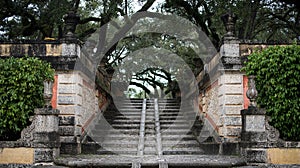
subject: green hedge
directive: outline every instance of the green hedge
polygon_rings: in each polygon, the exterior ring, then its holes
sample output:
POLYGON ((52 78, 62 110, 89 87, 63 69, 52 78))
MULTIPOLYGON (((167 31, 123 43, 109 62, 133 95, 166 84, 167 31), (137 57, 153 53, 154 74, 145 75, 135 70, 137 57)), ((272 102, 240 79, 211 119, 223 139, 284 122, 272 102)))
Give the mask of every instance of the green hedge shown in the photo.
POLYGON ((266 108, 268 114, 271 118, 270 124, 279 130, 282 138, 286 140, 300 140, 300 92, 299 88, 300 78, 300 45, 291 45, 289 46, 278 46, 270 47, 262 51, 256 52, 250 55, 243 70, 245 70, 247 75, 256 75, 256 85, 258 92, 258 97, 257 101, 260 106, 266 108))
POLYGON ((38 107, 42 107, 44 103, 43 98, 43 80, 48 79, 53 80, 54 72, 49 63, 44 62, 37 58, 31 57, 15 58, 11 57, 6 59, 0 59, 0 140, 5 140, 9 139, 14 138, 13 136, 19 135, 20 131, 24 128, 29 124, 29 117, 34 113, 34 108, 38 107))

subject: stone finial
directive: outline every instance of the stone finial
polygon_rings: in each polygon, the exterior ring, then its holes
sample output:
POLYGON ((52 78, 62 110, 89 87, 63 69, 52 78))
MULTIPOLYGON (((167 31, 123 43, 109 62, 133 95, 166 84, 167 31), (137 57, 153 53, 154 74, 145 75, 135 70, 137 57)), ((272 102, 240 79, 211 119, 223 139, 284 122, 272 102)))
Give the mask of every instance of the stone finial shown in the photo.
POLYGON ((65 23, 65 32, 64 36, 65 40, 69 41, 76 40, 75 32, 76 28, 76 27, 80 19, 80 17, 76 14, 74 10, 70 10, 68 13, 68 14, 65 15, 63 19, 64 19, 65 23))
POLYGON ((258 95, 255 84, 255 76, 251 75, 252 76, 248 76, 248 89, 246 93, 247 98, 250 100, 250 106, 255 107, 256 107, 256 99, 258 95))
POLYGON ((224 34, 224 38, 234 38, 235 36, 235 26, 237 18, 237 16, 233 13, 230 11, 229 12, 221 16, 221 18, 224 24, 226 31, 227 31, 225 35, 224 34))
POLYGON ((53 89, 53 82, 50 80, 45 80, 44 83, 44 90, 43 97, 45 102, 45 106, 46 108, 50 108, 50 109, 52 108, 51 103, 52 96, 53 92, 52 87, 53 89))

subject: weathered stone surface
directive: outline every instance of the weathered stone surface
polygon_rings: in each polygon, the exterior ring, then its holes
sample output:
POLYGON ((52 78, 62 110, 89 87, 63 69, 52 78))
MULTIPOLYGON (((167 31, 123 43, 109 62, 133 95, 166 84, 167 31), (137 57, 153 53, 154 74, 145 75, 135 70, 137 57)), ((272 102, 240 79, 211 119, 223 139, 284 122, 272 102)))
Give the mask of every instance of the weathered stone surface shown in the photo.
POLYGON ((219 101, 221 104, 230 105, 242 105, 243 103, 243 95, 227 95, 219 97, 219 101))
POLYGON ((221 144, 222 146, 222 154, 225 155, 238 155, 240 154, 239 145, 238 143, 225 143, 227 142, 221 144))
POLYGON ((219 95, 234 95, 243 94, 243 88, 242 84, 224 84, 226 85, 221 85, 219 88, 219 95))
POLYGON ((35 132, 53 132, 58 131, 58 117, 53 115, 36 115, 35 118, 35 120, 33 121, 35 125, 35 129, 34 127, 35 132))
POLYGON ((240 137, 241 133, 241 127, 228 127, 226 128, 227 130, 227 136, 233 136, 240 137))
POLYGON ((83 82, 79 74, 77 73, 58 73, 58 83, 61 84, 81 84, 82 86, 82 82, 83 82))
POLYGON ((76 96, 75 98, 76 95, 72 96, 58 96, 58 104, 61 105, 75 105, 76 103, 76 96))
POLYGON ((60 84, 58 88, 58 94, 77 94, 82 95, 82 87, 76 84, 60 84))
POLYGON ((74 126, 60 126, 59 129, 59 134, 65 136, 70 136, 68 135, 72 136, 74 135, 75 128, 74 127, 74 126))
POLYGON ((6 43, 8 44, 1 44, 0 47, 0 56, 23 56, 27 55, 32 56, 61 56, 62 45, 57 41, 54 41, 45 43, 41 41, 39 42, 33 42, 25 44, 15 44, 17 43, 12 44, 6 43))
POLYGON ((221 56, 236 57, 240 56, 239 49, 239 44, 223 44, 221 47, 220 52, 221 56))
POLYGON ((63 143, 75 143, 76 141, 76 137, 74 136, 60 136, 60 142, 63 143))
POLYGON ((254 132, 264 132, 266 130, 265 127, 265 116, 263 115, 246 115, 245 118, 245 130, 251 132, 251 131, 254 132))
POLYGON ((49 162, 54 161, 53 150, 54 149, 39 148, 35 148, 34 153, 34 158, 35 162, 49 162))
POLYGON ((64 126, 75 125, 75 116, 71 115, 73 116, 59 116, 59 126, 64 126))
POLYGON ((73 56, 75 55, 80 57, 80 48, 78 44, 74 44, 74 43, 69 44, 63 43, 62 46, 62 55, 65 56, 73 56))
POLYGON ((259 163, 266 163, 267 161, 267 153, 266 149, 246 149, 245 154, 246 154, 246 158, 248 162, 259 163))
POLYGON ((60 110, 60 115, 71 115, 80 114, 82 110, 82 107, 78 105, 58 105, 57 108, 58 109, 60 110))
POLYGON ((224 109, 222 110, 225 110, 225 114, 228 115, 238 115, 240 114, 240 110, 244 109, 243 108, 243 105, 227 105, 224 107, 220 107, 224 109))
POLYGON ((228 126, 241 126, 242 125, 242 121, 240 116, 228 116, 224 118, 224 124, 228 126))
POLYGON ((59 136, 58 132, 36 132, 33 134, 34 138, 34 142, 37 143, 45 143, 45 144, 53 142, 55 143, 59 143, 59 136))
POLYGON ((223 64, 224 65, 228 64, 235 65, 241 65, 241 58, 238 56, 234 57, 230 56, 224 56, 220 58, 222 59, 221 60, 223 64))
POLYGON ((80 150, 78 147, 78 144, 76 143, 62 143, 61 146, 60 150, 61 154, 67 154, 74 155, 79 154, 80 150))
POLYGON ((252 142, 267 142, 267 134, 263 132, 242 132, 242 139, 243 141, 251 143, 252 142))
POLYGON ((241 74, 236 74, 226 73, 220 76, 220 84, 242 84, 243 80, 243 75, 241 74))

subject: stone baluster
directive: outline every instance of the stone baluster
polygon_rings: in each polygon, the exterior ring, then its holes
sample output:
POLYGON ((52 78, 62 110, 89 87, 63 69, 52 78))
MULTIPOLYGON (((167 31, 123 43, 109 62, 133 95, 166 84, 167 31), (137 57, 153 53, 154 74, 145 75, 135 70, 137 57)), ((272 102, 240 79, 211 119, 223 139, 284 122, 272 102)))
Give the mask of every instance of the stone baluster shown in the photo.
POLYGON ((246 159, 248 163, 253 164, 266 163, 267 161, 267 148, 266 150, 267 144, 266 121, 265 110, 257 107, 255 102, 257 97, 257 91, 255 87, 255 85, 254 76, 249 76, 248 79, 248 85, 247 96, 249 100, 250 98, 251 103, 248 109, 241 110, 242 120, 242 130, 241 141, 242 153, 246 159))

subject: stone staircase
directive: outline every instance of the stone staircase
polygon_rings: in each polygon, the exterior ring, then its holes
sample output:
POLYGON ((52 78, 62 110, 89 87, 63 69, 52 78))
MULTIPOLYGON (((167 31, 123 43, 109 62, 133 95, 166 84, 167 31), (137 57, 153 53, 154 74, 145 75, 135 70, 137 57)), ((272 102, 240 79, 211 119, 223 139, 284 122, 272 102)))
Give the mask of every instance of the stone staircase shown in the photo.
MULTIPOLYGON (((82 144, 82 154, 88 155, 81 155, 80 159, 86 161, 82 162, 73 159, 59 160, 57 162, 58 164, 77 167, 84 167, 88 165, 90 167, 130 167, 134 168, 147 167, 195 167, 207 167, 207 164, 213 165, 219 159, 222 166, 236 166, 246 164, 243 160, 236 156, 230 156, 210 155, 213 154, 218 154, 219 151, 212 148, 204 142, 199 143, 199 139, 205 139, 211 133, 199 133, 203 126, 203 123, 196 119, 196 114, 191 105, 180 103, 180 100, 172 99, 130 99, 112 103, 95 124, 92 130, 88 135, 90 137, 86 143, 82 144)), ((213 139, 209 137, 207 141, 213 139)))

